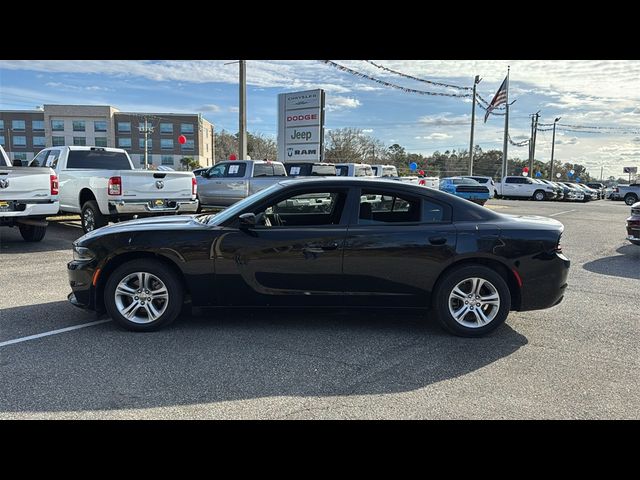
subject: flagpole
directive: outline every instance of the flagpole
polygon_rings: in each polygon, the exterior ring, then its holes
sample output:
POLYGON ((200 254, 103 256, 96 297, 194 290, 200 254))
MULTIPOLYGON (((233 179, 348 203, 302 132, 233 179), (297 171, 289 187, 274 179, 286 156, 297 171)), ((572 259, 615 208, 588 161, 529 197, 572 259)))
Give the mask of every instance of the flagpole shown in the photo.
POLYGON ((510 66, 508 66, 508 69, 506 81, 506 108, 504 130, 503 150, 502 167, 502 176, 501 180, 502 182, 507 174, 507 164, 508 142, 508 135, 509 113, 509 78, 510 66))

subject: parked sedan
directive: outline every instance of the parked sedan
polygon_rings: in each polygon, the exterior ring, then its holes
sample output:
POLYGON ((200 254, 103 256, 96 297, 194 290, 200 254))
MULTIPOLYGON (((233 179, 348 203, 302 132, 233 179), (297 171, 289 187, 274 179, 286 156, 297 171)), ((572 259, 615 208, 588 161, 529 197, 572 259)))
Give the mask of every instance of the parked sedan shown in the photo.
POLYGON ((499 214, 447 193, 395 181, 336 177, 332 178, 283 180, 214 215, 175 216, 123 222, 93 231, 73 242, 74 260, 67 265, 72 292, 68 299, 75 305, 107 313, 122 327, 136 331, 150 331, 166 325, 178 317, 186 297, 196 307, 232 306, 361 307, 406 307, 431 311, 443 327, 460 336, 481 336, 502 325, 511 310, 523 311, 549 308, 563 300, 570 262, 561 252, 560 239, 564 226, 554 219, 499 214), (291 212, 285 207, 290 200, 325 197, 328 208, 291 212))
POLYGON ((626 221, 626 226, 628 235, 627 240, 636 245, 640 245, 640 202, 634 203, 631 208, 631 215, 626 221))
POLYGON ((483 206, 490 197, 489 188, 472 179, 464 177, 449 177, 441 179, 439 186, 440 190, 471 201, 483 206))

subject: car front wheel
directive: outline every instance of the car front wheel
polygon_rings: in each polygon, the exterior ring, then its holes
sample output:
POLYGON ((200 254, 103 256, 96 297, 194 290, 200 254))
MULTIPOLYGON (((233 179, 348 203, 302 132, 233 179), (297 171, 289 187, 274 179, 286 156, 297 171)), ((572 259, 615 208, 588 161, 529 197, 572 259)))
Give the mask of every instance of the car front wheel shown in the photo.
POLYGON ((182 308, 183 300, 183 289, 180 281, 172 269, 160 262, 153 260, 142 259, 128 262, 118 267, 110 276, 105 287, 104 296, 104 301, 107 312, 118 324, 126 329, 134 331, 153 331, 169 324, 178 316, 182 308))
POLYGON ((507 284, 501 275, 494 270, 482 265, 469 265, 455 268, 447 273, 441 280, 434 294, 433 304, 436 317, 441 325, 447 330, 455 335, 467 337, 477 337, 482 336, 496 329, 506 320, 511 307, 511 295, 507 284))

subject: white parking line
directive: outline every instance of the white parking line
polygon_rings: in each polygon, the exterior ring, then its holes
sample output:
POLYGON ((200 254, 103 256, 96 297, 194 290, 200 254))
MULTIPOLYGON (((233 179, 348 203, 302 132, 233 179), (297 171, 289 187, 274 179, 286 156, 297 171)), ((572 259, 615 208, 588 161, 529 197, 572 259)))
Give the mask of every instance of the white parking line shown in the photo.
POLYGON ((552 217, 576 211, 574 208, 573 210, 571 210, 559 212, 549 215, 549 217, 552 217))
POLYGON ((82 324, 64 328, 50 331, 6 341, 0 343, 0 348, 10 345, 40 338, 48 336, 75 330, 104 323, 112 321, 110 319, 106 319, 82 324))

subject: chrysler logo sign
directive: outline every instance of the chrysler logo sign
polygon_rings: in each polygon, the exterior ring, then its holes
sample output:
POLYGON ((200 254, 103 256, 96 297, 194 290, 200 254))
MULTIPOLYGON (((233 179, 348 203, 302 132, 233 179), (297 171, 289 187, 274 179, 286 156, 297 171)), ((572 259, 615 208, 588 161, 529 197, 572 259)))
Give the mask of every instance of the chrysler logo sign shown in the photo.
POLYGON ((162 189, 164 186, 164 182, 160 180, 159 180, 155 182, 155 184, 157 189, 162 189))
POLYGON ((9 180, 7 179, 0 179, 0 188, 4 189, 9 187, 9 180))

